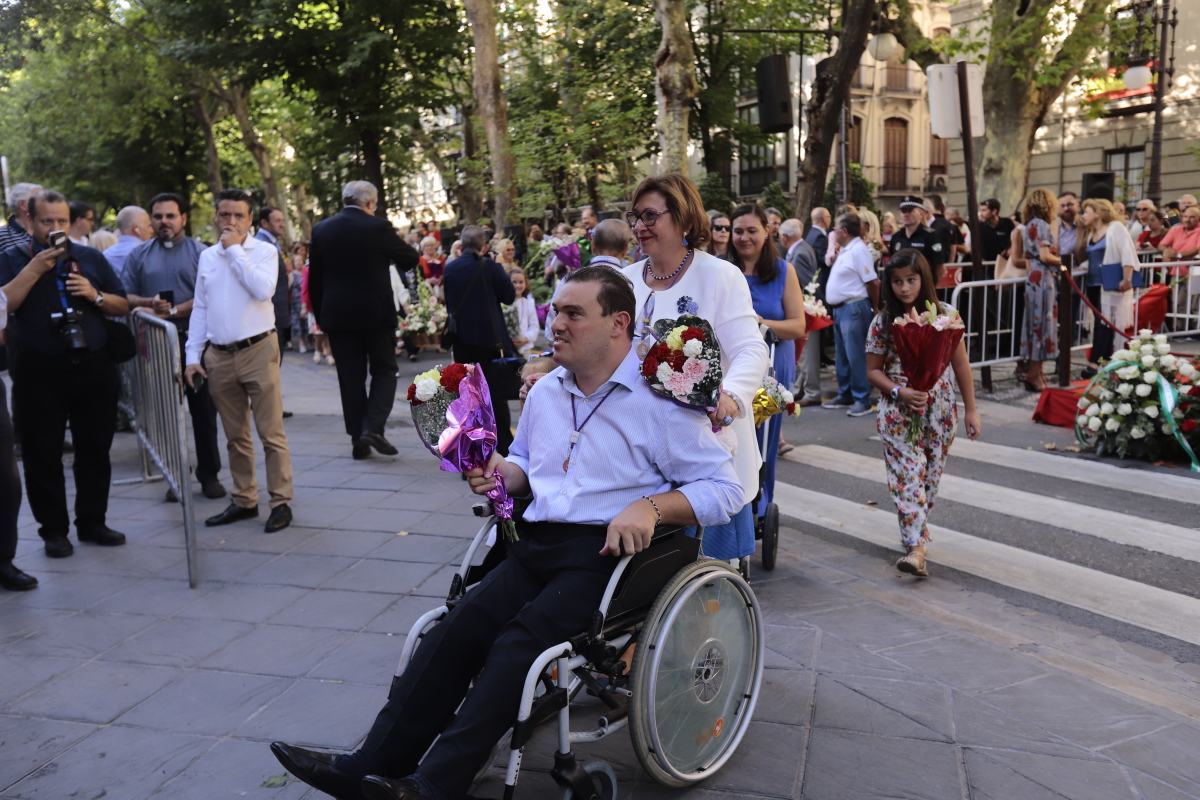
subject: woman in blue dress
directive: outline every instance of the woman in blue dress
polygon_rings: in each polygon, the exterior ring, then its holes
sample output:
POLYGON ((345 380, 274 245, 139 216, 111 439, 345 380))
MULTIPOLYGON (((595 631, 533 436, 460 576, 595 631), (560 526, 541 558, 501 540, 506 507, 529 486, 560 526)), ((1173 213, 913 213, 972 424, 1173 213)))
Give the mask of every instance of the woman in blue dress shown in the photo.
MULTIPOLYGON (((796 359, 795 340, 805 335, 803 295, 796 272, 786 261, 775 256, 775 247, 770 243, 765 211, 757 205, 748 204, 739 207, 732 213, 732 263, 742 271, 749 286, 753 305, 760 325, 770 330, 778 341, 773 364, 774 376, 785 388, 791 386, 795 379, 796 359)), ((748 558, 755 550, 754 520, 773 499, 777 455, 782 429, 782 415, 775 415, 767 423, 767 446, 764 475, 757 509, 749 502, 728 524, 705 529, 703 548, 706 556, 731 560, 748 558)))

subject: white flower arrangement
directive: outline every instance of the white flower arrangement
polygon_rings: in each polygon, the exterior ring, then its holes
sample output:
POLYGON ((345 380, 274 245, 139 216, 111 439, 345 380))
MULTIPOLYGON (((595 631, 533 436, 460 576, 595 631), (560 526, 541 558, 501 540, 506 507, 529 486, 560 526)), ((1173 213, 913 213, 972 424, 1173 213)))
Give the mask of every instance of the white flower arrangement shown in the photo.
POLYGON ((1077 439, 1102 454, 1115 454, 1122 458, 1133 455, 1156 460, 1177 450, 1176 425, 1183 436, 1194 439, 1200 423, 1200 371, 1189 359, 1172 354, 1170 343, 1165 335, 1143 330, 1112 356, 1111 363, 1117 368, 1104 370, 1092 383, 1078 402, 1075 419, 1077 439), (1162 405, 1169 394, 1173 404, 1162 405))

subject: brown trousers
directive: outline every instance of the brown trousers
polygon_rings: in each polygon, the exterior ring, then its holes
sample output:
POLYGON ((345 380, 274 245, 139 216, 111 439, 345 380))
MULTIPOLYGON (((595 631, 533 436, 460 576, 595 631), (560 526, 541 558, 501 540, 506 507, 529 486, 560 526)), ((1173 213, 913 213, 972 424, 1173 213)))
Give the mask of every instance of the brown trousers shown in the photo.
POLYGON ((209 346, 204 357, 211 396, 221 419, 227 440, 228 461, 234 484, 233 498, 238 507, 255 507, 258 501, 253 440, 250 431, 251 413, 264 450, 271 508, 290 503, 293 497, 293 471, 283 422, 278 337, 269 336, 243 350, 229 353, 209 346))

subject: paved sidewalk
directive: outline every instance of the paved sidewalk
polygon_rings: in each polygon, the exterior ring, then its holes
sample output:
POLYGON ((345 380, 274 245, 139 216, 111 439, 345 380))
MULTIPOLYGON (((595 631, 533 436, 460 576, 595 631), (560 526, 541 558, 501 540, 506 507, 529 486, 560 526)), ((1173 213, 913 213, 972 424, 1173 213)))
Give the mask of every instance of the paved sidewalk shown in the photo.
MULTIPOLYGON (((187 589, 178 506, 162 502, 162 483, 114 488, 110 524, 130 535, 127 547, 109 550, 81 544, 69 560, 46 560, 26 508, 18 563, 43 582, 35 592, 0 596, 0 798, 197 798, 307 798, 320 796, 286 776, 265 746, 273 738, 330 749, 354 747, 380 708, 409 624, 444 595, 454 563, 479 525, 460 479, 438 471, 397 408, 389 434, 404 453, 397 459, 351 460, 339 418, 323 414, 307 393, 332 381, 332 371, 318 372, 289 370, 289 406, 299 413, 286 423, 296 471, 295 525, 284 532, 265 536, 260 519, 200 532, 200 588, 187 589)), ((618 769, 622 798, 804 797, 815 800, 875 798, 1052 798, 1169 800, 1200 796, 1200 723, 1174 712, 1174 687, 1195 682, 1197 665, 1179 663, 965 589, 949 574, 918 584, 896 578, 883 551, 853 546, 802 525, 784 531, 778 569, 754 576, 767 621, 768 669, 756 718, 734 761, 702 787, 684 792, 655 787, 642 776, 624 733, 579 752, 604 757, 618 769)), ((548 778, 552 731, 544 730, 528 752, 522 797, 558 797, 548 778)), ((121 434, 114 451, 118 478, 137 470, 132 436, 121 434)), ((199 521, 226 502, 197 500, 199 521)), ((480 793, 498 796, 500 780, 493 772, 480 793)), ((802 520, 802 508, 783 511, 802 520)))

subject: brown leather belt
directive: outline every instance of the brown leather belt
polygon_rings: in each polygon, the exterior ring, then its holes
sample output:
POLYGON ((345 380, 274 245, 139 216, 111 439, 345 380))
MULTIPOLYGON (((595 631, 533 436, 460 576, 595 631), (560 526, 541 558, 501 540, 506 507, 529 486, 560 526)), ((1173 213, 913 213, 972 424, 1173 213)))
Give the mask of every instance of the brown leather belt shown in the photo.
POLYGON ((223 352, 235 352, 246 349, 253 345, 274 334, 276 329, 271 329, 251 337, 228 344, 218 344, 214 342, 210 342, 211 346, 223 352))

